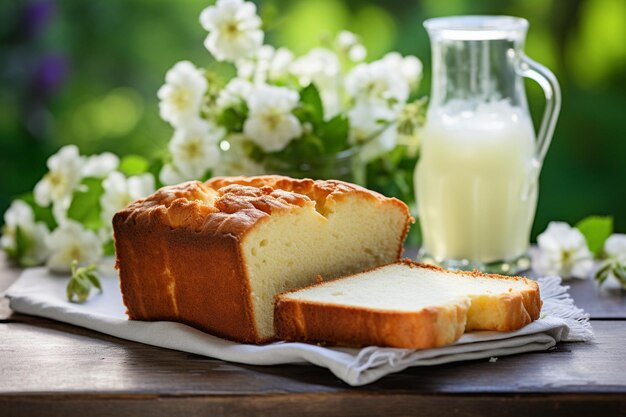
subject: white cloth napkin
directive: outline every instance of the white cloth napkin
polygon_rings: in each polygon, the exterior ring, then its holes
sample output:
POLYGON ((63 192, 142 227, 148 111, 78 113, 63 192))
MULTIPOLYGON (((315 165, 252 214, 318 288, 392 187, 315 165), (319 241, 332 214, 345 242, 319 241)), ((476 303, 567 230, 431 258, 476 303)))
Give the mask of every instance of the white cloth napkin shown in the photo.
POLYGON ((25 270, 17 281, 7 291, 11 308, 17 312, 49 318, 87 328, 124 339, 245 364, 266 365, 297 363, 310 363, 327 368, 343 381, 354 386, 368 384, 390 373, 397 372, 413 366, 434 365, 465 360, 480 359, 548 349, 560 341, 586 341, 594 338, 587 314, 575 306, 558 276, 539 279, 541 295, 544 302, 540 319, 515 332, 505 333, 485 331, 467 333, 453 345, 434 349, 418 350, 372 347, 357 349, 323 347, 309 344, 279 342, 260 346, 234 343, 202 332, 182 324, 171 322, 151 322, 131 321, 127 319, 122 301, 117 274, 109 263, 102 267, 101 279, 104 291, 84 304, 75 304, 67 301, 65 287, 69 278, 51 275, 45 268, 34 268, 25 270))

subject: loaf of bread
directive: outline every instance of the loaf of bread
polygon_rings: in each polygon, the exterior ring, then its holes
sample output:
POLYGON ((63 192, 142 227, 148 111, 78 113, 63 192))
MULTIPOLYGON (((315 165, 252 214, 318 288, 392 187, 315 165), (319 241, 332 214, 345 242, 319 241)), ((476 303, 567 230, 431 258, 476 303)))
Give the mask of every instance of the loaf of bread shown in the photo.
POLYGON ((189 182, 160 189, 148 198, 135 202, 115 215, 113 222, 117 260, 123 297, 129 318, 137 320, 167 320, 181 322, 207 332, 239 342, 261 343, 274 339, 273 315, 275 294, 313 284, 318 276, 330 279, 399 260, 411 218, 407 206, 399 200, 388 198, 358 186, 339 181, 299 180, 277 176, 216 178, 205 182, 189 182))
POLYGON ((291 341, 323 342, 342 346, 363 346, 372 345, 416 349, 431 348, 453 343, 467 330, 513 331, 538 318, 542 304, 537 283, 529 279, 485 274, 447 271, 437 267, 404 260, 399 262, 343 278, 278 295, 275 307, 275 325, 277 334, 280 338, 291 341))

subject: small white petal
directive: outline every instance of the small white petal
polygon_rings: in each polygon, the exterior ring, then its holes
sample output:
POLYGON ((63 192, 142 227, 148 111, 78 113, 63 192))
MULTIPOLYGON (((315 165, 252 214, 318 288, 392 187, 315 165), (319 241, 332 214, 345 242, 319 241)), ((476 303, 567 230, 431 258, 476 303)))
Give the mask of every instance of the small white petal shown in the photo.
POLYGON ((88 157, 83 167, 82 175, 86 177, 91 177, 102 178, 107 176, 111 172, 117 169, 119 165, 119 158, 114 154, 109 152, 105 152, 101 154, 88 157))
POLYGON ((615 257, 620 258, 626 259, 626 234, 612 234, 606 241, 604 245, 604 250, 607 255, 615 257))

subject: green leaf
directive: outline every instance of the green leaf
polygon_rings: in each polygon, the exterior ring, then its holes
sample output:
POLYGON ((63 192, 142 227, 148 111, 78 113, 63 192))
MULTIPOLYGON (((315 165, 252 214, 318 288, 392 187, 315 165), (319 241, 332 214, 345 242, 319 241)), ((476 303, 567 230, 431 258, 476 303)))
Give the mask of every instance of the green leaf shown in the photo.
POLYGON ((127 155, 122 158, 119 167, 119 171, 120 171, 127 176, 137 175, 142 174, 147 172, 149 168, 149 163, 144 157, 137 155, 127 155))
POLYGON ((243 109, 227 108, 219 115, 218 122, 221 126, 225 127, 229 132, 243 132, 243 125, 246 118, 247 113, 247 109, 243 109))
POLYGON ((19 262, 21 262, 22 258, 26 253, 33 243, 23 231, 20 226, 16 226, 15 235, 15 259, 19 262))
POLYGON ((348 148, 348 142, 349 120, 343 115, 337 115, 328 121, 320 124, 317 130, 317 133, 321 140, 324 146, 326 154, 333 154, 339 152, 348 148))
POLYGON ((199 180, 199 181, 204 182, 212 178, 213 176, 213 171, 210 169, 206 171, 199 180))
POLYGON ((579 222, 576 226, 581 232, 585 238, 591 252, 597 257, 601 254, 605 242, 612 233, 613 231, 613 218, 608 216, 589 216, 579 222))
POLYGON ((115 254, 115 248, 114 241, 112 240, 108 240, 103 246, 103 250, 104 256, 111 256, 115 254))
POLYGON ((323 120, 324 115, 324 111, 322 101, 318 90, 316 86, 312 83, 300 91, 300 99, 303 105, 303 107, 309 117, 311 122, 312 122, 316 125, 320 124, 323 120))
POLYGON ((17 197, 21 200, 25 202, 30 205, 33 210, 34 214, 35 221, 40 222, 44 222, 51 231, 57 227, 57 223, 54 217, 52 210, 52 206, 44 207, 40 206, 35 202, 33 193, 30 192, 17 197))
POLYGON ((84 178, 81 182, 81 187, 74 193, 71 204, 68 210, 67 216, 71 219, 83 224, 87 229, 96 230, 103 226, 101 215, 100 198, 104 192, 101 179, 93 178, 84 178))
POLYGON ((159 174, 165 163, 164 159, 162 158, 159 158, 152 160, 148 169, 148 172, 152 174, 155 180, 155 186, 157 189, 163 186, 163 185, 160 180, 159 175, 159 174))

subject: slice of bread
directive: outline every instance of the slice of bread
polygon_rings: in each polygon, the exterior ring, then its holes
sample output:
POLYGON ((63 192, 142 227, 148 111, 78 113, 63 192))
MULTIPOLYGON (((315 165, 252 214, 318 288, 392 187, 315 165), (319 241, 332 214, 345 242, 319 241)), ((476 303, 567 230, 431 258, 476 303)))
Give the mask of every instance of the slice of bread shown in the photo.
POLYGON ((437 267, 405 260, 336 280, 281 294, 276 297, 274 325, 277 335, 284 340, 319 342, 347 346, 363 346, 372 345, 416 349, 431 348, 453 343, 467 330, 483 330, 510 331, 521 328, 539 317, 541 303, 537 282, 524 278, 483 274, 476 272, 447 271, 437 267))

